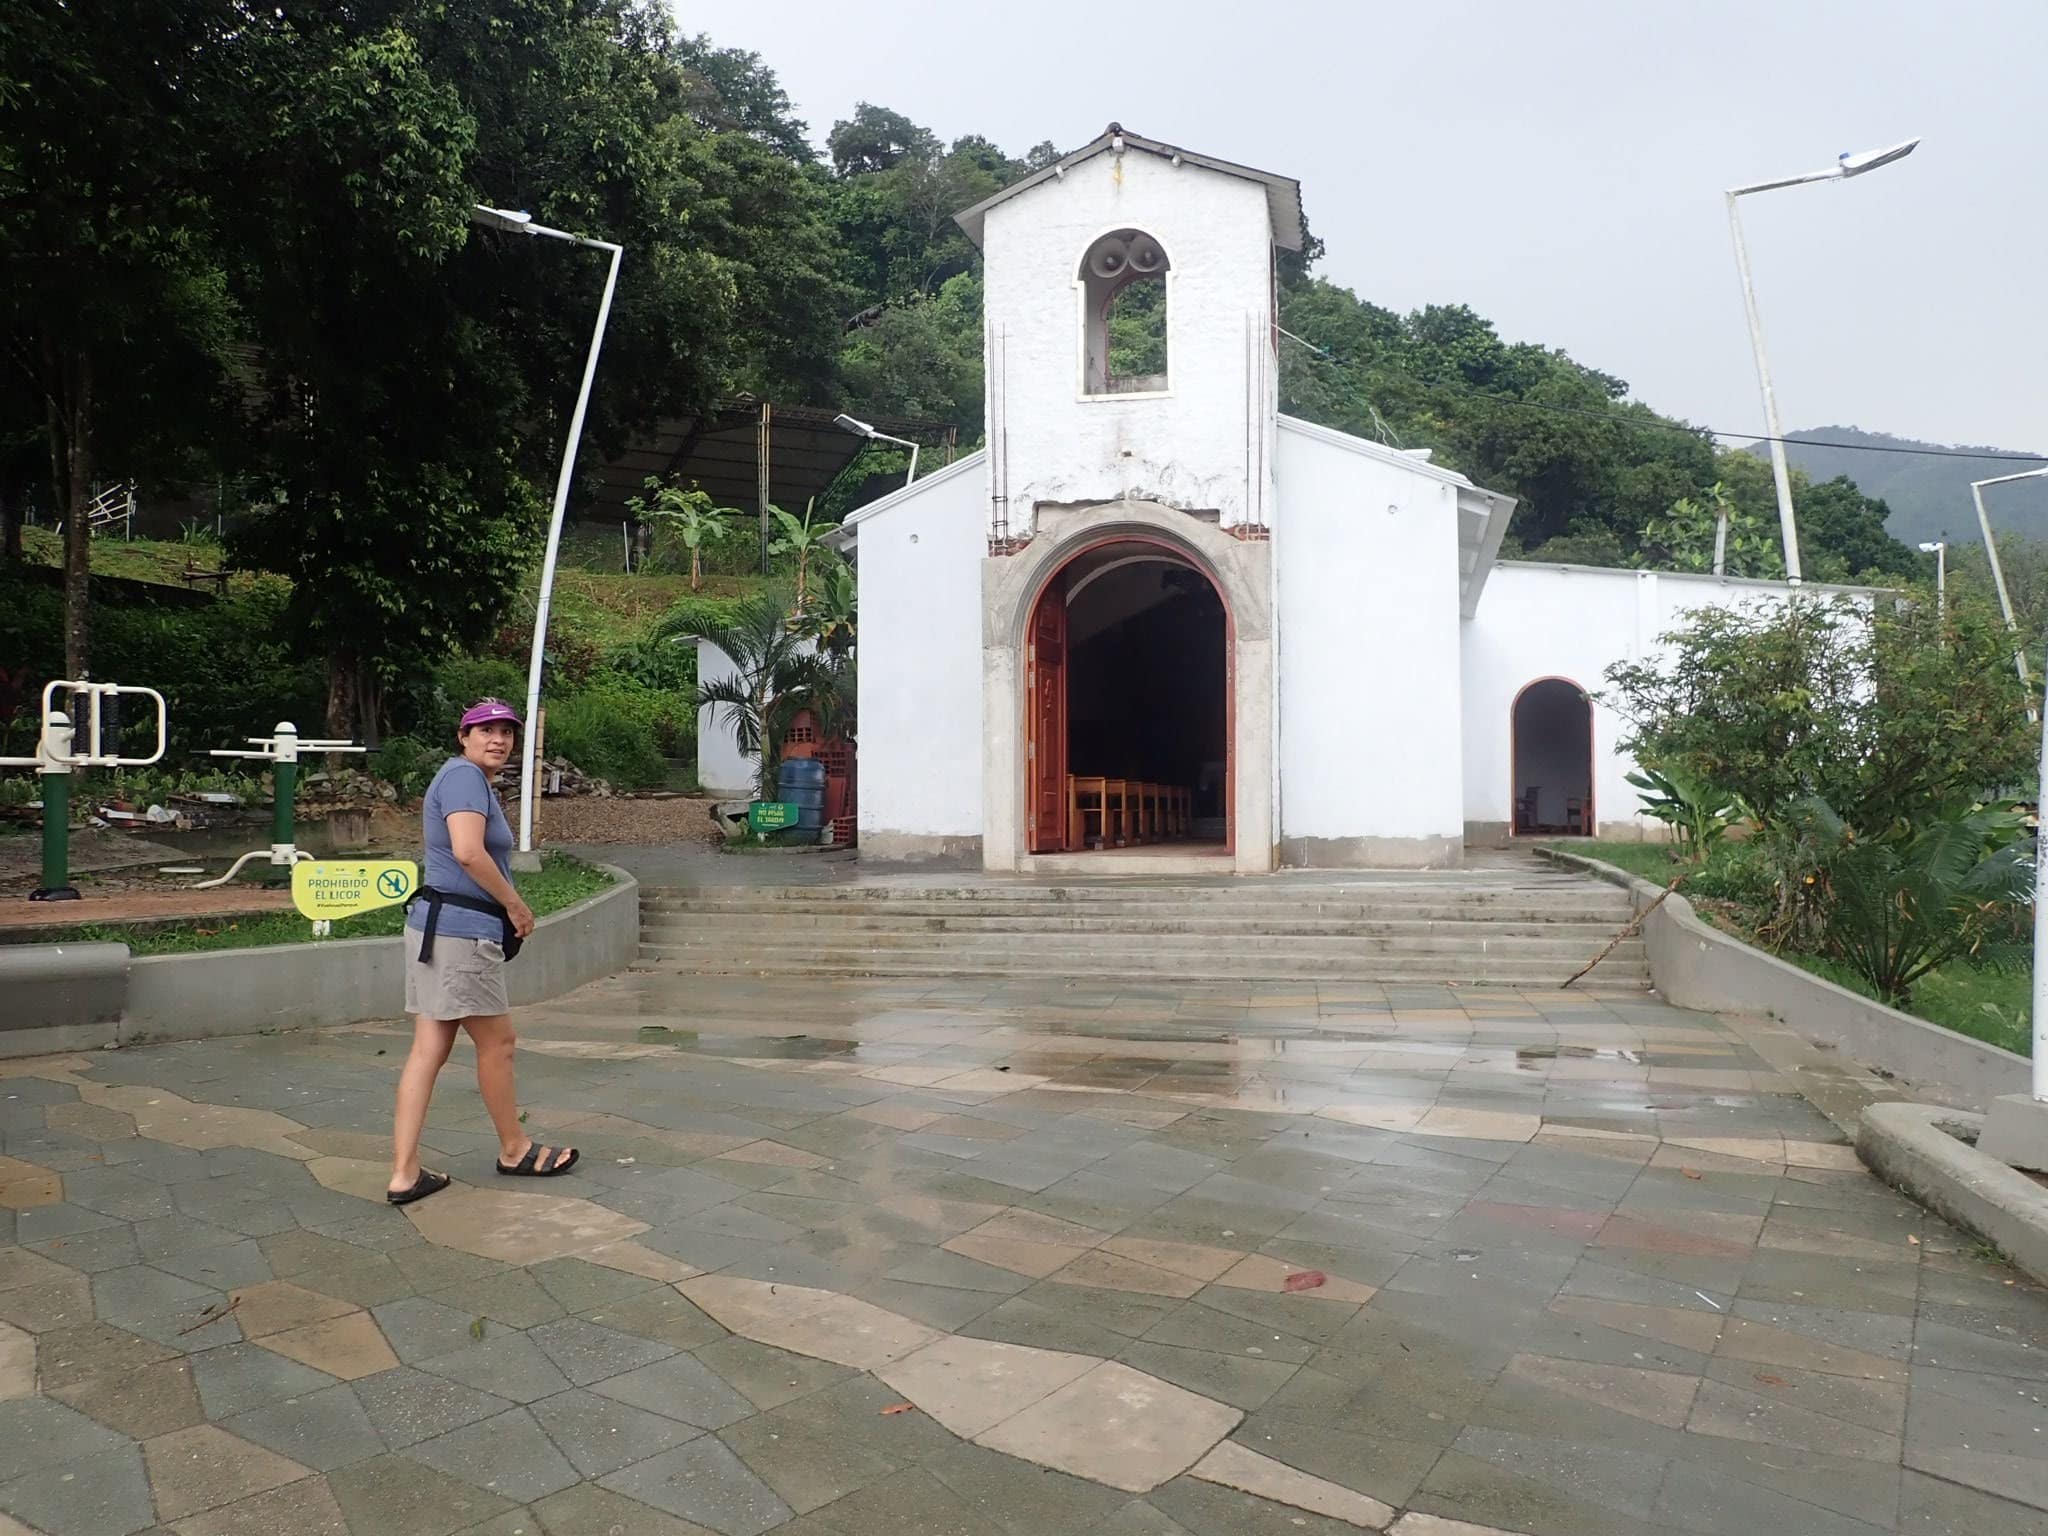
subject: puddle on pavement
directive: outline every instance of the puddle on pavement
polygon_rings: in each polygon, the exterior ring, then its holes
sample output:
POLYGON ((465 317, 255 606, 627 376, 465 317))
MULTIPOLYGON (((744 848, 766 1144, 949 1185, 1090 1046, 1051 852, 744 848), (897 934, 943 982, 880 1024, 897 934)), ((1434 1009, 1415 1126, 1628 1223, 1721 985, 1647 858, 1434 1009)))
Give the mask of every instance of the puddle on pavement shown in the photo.
POLYGON ((1618 1066, 1638 1066, 1643 1064, 1643 1053, 1634 1049, 1593 1047, 1580 1045, 1542 1045, 1516 1048, 1515 1054, 1516 1066, 1523 1070, 1541 1070, 1545 1063, 1555 1060, 1589 1060, 1610 1062, 1618 1066))

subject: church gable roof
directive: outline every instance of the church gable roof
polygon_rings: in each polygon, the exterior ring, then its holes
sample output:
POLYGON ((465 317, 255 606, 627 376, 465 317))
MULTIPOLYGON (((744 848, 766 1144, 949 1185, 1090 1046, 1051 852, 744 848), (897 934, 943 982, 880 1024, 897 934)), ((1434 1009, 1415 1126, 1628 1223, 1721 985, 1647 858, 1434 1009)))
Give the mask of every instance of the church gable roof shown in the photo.
POLYGON ((956 221, 978 247, 982 244, 986 214, 993 208, 1049 180, 1063 176, 1067 170, 1101 153, 1137 151, 1263 184, 1266 189, 1274 245, 1296 252, 1302 248, 1304 231, 1299 181, 1183 149, 1124 131, 1119 123, 1111 123, 1102 135, 1076 151, 955 215, 956 221))

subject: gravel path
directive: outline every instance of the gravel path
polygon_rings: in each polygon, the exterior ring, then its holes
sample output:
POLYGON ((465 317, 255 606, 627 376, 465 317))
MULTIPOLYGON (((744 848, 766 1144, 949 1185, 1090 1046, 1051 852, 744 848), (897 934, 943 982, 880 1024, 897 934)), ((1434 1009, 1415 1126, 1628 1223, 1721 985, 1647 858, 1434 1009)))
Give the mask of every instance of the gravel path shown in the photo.
POLYGON ((713 800, 693 798, 628 798, 579 797, 543 800, 537 808, 536 845, 556 844, 690 844, 714 846, 723 840, 709 813, 713 800))

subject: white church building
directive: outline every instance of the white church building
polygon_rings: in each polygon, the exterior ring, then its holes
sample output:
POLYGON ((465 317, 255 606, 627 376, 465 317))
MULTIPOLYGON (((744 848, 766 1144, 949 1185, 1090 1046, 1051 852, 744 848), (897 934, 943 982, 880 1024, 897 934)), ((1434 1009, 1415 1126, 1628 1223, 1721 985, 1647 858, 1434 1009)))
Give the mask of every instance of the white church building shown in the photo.
POLYGON ((1498 559, 1515 501, 1409 453, 1279 414, 1276 252, 1303 243, 1298 182, 1141 138, 1114 125, 1094 142, 957 216, 985 258, 986 447, 857 512, 838 536, 860 574, 858 825, 862 860, 942 861, 995 871, 1268 871, 1290 867, 1440 868, 1517 837, 1650 835, 1618 744, 1624 723, 1594 698, 1611 662, 1647 656, 1689 610, 1783 595, 1783 586, 1695 575, 1522 564, 1498 559))

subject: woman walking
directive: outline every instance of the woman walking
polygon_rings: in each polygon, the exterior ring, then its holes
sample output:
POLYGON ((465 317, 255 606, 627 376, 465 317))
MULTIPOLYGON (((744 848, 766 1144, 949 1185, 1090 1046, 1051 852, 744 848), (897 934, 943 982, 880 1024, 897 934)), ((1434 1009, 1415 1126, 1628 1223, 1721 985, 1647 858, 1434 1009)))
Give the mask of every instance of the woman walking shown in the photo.
POLYGON ((510 759, 522 722, 502 700, 485 699, 462 714, 457 731, 460 753, 443 765, 425 793, 423 811, 425 858, 421 888, 409 909, 407 922, 406 1007, 414 1016, 416 1033, 397 1088, 393 1167, 387 1197, 394 1204, 408 1204, 446 1188, 450 1176, 420 1167, 419 1143, 437 1074, 450 1055, 458 1028, 468 1033, 476 1049, 478 1087, 499 1139, 498 1173, 545 1178, 566 1172, 577 1162, 577 1149, 548 1147, 531 1142, 521 1127, 514 1080, 514 1043, 504 968, 535 924, 533 914, 511 883, 508 858, 515 841, 489 780, 510 759))

